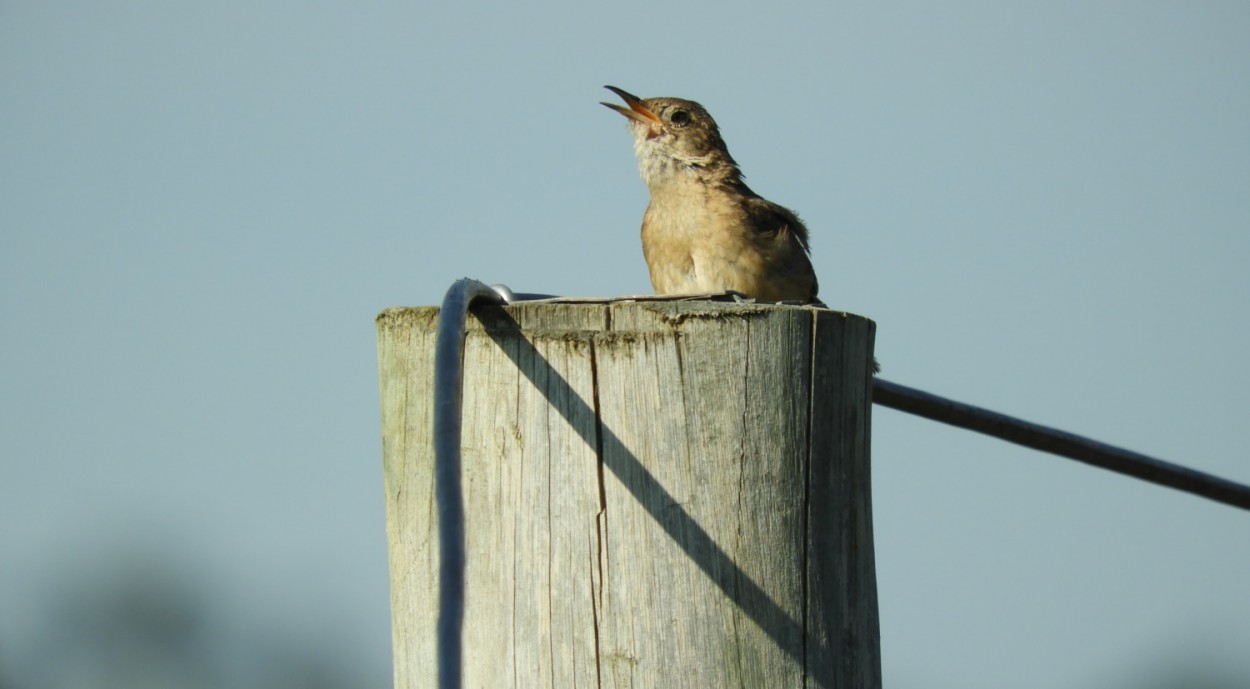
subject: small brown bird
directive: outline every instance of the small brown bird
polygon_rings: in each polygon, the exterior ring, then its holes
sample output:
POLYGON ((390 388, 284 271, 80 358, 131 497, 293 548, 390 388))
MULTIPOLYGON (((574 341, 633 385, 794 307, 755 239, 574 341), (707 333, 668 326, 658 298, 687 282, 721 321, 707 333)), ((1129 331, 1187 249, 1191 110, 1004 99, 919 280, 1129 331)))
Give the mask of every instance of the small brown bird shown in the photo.
POLYGON ((653 286, 658 294, 734 291, 758 300, 817 303, 818 282, 810 261, 807 230, 794 212, 760 197, 747 186, 712 117, 699 103, 676 98, 639 98, 617 87, 605 86, 623 99, 628 107, 602 103, 627 117, 641 174, 650 191, 650 201, 642 222, 642 243, 653 286))

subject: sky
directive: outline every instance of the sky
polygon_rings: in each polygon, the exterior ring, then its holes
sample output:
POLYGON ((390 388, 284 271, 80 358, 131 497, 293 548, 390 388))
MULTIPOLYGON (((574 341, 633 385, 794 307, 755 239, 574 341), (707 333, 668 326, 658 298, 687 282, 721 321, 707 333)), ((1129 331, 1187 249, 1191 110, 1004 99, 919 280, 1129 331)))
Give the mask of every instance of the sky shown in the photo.
MULTIPOLYGON (((1250 362, 1250 6, 1237 2, 718 2, 544 3, 10 2, 0 7, 0 589, 0 685, 70 686, 72 674, 40 661, 55 646, 89 676, 98 658, 63 641, 93 596, 128 586, 196 599, 218 653, 236 659, 279 645, 292 658, 332 658, 352 686, 389 686, 391 662, 374 316, 385 307, 437 304, 452 281, 466 276, 528 292, 601 297, 650 291, 637 231, 647 200, 622 117, 600 106, 609 83, 640 95, 689 97, 709 108, 753 189, 803 215, 826 303, 874 319, 884 378, 1250 483, 1247 418, 1250 362)), ((885 686, 900 688, 1250 686, 1250 513, 878 407, 873 426, 873 494, 885 686)), ((245 670, 219 670, 215 686, 249 686, 245 670)))

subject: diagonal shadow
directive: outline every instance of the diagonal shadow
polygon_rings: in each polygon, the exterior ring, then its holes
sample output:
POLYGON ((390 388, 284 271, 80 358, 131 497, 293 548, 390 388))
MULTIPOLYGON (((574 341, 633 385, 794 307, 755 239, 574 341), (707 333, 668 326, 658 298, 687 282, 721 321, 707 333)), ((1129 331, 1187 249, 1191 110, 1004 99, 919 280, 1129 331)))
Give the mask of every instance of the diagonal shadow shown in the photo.
MULTIPOLYGON (((656 479, 611 429, 605 426, 596 410, 589 407, 561 374, 553 368, 524 335, 518 322, 501 307, 487 306, 472 309, 490 337, 590 447, 601 447, 600 459, 645 509, 650 517, 674 540, 709 579, 803 669, 806 664, 804 644, 807 640, 804 627, 776 603, 761 586, 754 582, 656 479), (577 416, 596 419, 595 428, 588 428, 577 416), (567 405, 551 403, 553 394, 568 400, 567 405)), ((816 677, 807 677, 818 686, 831 686, 833 674, 831 667, 816 667, 816 677)))

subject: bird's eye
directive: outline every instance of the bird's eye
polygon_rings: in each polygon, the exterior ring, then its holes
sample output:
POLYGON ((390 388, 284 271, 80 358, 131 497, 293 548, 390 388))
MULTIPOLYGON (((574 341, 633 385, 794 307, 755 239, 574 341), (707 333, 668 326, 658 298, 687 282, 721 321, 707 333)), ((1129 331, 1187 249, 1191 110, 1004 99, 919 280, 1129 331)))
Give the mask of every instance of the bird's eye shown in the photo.
POLYGON ((684 110, 676 110, 670 115, 669 119, 672 124, 679 127, 688 125, 691 121, 691 116, 689 112, 684 110))

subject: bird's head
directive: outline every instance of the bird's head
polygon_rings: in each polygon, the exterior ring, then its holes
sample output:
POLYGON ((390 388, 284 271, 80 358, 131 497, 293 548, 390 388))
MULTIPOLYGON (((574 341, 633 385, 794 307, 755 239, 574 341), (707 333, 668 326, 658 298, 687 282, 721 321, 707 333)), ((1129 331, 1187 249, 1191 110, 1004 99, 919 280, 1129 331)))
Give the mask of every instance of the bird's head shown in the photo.
POLYGON ((712 177, 724 180, 730 177, 736 180, 739 173, 715 122, 706 109, 697 102, 676 98, 664 97, 641 99, 617 87, 605 86, 625 100, 626 106, 609 103, 601 103, 627 117, 630 130, 635 140, 635 151, 643 178, 651 186, 669 181, 671 174, 692 173, 700 177, 712 177))

